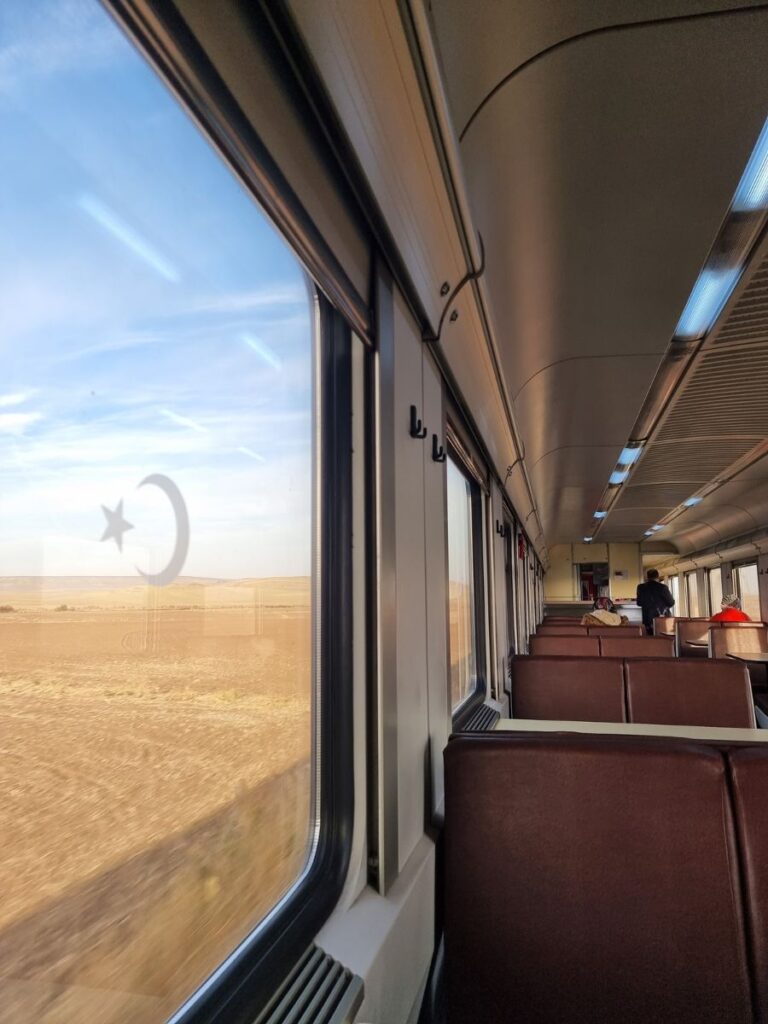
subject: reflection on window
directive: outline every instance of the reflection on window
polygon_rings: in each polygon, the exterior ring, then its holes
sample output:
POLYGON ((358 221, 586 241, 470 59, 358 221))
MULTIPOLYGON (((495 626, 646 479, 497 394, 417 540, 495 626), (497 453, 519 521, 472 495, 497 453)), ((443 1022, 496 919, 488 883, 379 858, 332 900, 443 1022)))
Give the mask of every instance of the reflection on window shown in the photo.
POLYGON ((698 583, 695 571, 685 575, 687 594, 688 617, 696 617, 700 616, 698 592, 698 583))
POLYGON ((449 595, 449 637, 451 704, 454 709, 473 692, 477 679, 472 511, 472 485, 450 457, 447 462, 447 504, 449 595))
POLYGON ((710 598, 710 614, 720 613, 723 594, 722 591, 722 573, 720 567, 708 570, 709 600, 710 598))
POLYGON ((738 566, 736 570, 738 591, 742 606, 742 610, 754 621, 760 621, 761 617, 757 565, 753 563, 746 565, 738 566))
POLYGON ((308 859, 312 798, 311 632, 312 318, 305 277, 291 252, 98 4, 79 0, 4 0, 0 41, 0 175, 4 222, 0 245, 3 332, 0 336, 0 710, 14 725, 4 733, 0 814, 0 979, 4 1018, 11 1022, 160 1023, 207 977, 296 881, 308 859))
POLYGON ((672 613, 679 615, 682 613, 679 607, 679 577, 676 575, 669 577, 668 584, 669 588, 674 600, 674 608, 672 613))

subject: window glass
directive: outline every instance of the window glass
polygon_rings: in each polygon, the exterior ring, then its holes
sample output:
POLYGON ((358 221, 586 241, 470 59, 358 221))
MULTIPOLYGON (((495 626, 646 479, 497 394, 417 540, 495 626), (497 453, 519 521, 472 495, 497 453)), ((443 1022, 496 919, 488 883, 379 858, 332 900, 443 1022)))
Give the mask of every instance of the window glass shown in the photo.
POLYGON ((514 556, 517 568, 517 579, 518 583, 517 594, 519 625, 519 636, 521 644, 520 654, 528 653, 530 633, 527 611, 527 591, 528 581, 525 569, 527 544, 522 533, 517 534, 514 556))
POLYGON ((687 573, 685 578, 686 582, 688 616, 693 617, 701 616, 698 595, 698 584, 696 572, 687 573))
POLYGON ((447 503, 449 594, 449 637, 451 704, 454 709, 473 692, 477 680, 476 635, 473 535, 472 524, 472 485, 450 457, 447 461, 447 503))
POLYGON ((674 599, 675 603, 672 614, 681 615, 682 612, 679 606, 679 577, 675 575, 669 578, 668 585, 674 599))
POLYGON ((742 610, 754 621, 760 621, 761 617, 757 565, 753 563, 752 564, 737 566, 736 571, 738 594, 741 600, 742 610))
POLYGON ((519 649, 517 631, 516 596, 515 559, 515 527, 509 520, 505 520, 504 550, 505 554, 505 574, 509 652, 519 653, 519 649))
POLYGON ((720 567, 708 570, 707 577, 708 577, 709 599, 710 615, 721 612, 721 604, 723 595, 722 590, 722 573, 720 567))
POLYGON ((2 331, 0 335, 0 710, 5 720, 0 811, 0 976, 4 1019, 25 1022, 89 1021, 108 1024, 163 1022, 287 892, 306 867, 314 825, 312 771, 312 641, 313 310, 303 271, 267 220, 99 4, 77 0, 4 0, 0 14, 0 164, 2 331))

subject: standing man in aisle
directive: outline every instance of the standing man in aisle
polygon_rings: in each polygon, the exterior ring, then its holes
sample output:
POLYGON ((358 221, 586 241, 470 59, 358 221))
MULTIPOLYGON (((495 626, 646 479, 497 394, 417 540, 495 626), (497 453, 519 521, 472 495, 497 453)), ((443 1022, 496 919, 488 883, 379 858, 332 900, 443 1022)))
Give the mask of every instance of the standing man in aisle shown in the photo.
POLYGON ((653 634, 653 618, 667 615, 674 605, 674 599, 668 587, 660 582, 658 569, 649 569, 646 574, 646 582, 637 587, 636 601, 642 610, 642 618, 647 634, 653 634))

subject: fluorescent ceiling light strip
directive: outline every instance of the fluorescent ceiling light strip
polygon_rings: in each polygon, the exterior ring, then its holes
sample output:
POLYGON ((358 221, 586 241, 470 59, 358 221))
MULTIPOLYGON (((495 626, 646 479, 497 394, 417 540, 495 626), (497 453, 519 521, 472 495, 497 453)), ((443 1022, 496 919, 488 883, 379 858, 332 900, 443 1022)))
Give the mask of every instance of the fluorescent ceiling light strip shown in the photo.
POLYGON ((742 271, 742 266, 723 270, 703 269, 692 291, 676 329, 675 337, 683 339, 696 339, 704 336, 714 323, 734 288, 742 271))
POLYGON ((613 485, 617 485, 623 483, 627 479, 628 475, 628 471, 617 471, 612 472, 609 478, 609 484, 613 485))
POLYGON ((732 206, 735 212, 749 212, 768 208, 768 119, 762 129, 738 186, 734 198, 732 206))
POLYGON ((638 459, 642 451, 642 446, 639 445, 634 447, 625 447, 620 454, 618 461, 619 465, 624 466, 630 466, 638 459))
POLYGON ((692 507, 700 503, 704 499, 698 496, 694 496, 685 500, 682 504, 686 507, 692 507))
POLYGON ((607 512, 605 511, 596 511, 594 514, 594 518, 597 519, 603 519, 607 516, 607 512))

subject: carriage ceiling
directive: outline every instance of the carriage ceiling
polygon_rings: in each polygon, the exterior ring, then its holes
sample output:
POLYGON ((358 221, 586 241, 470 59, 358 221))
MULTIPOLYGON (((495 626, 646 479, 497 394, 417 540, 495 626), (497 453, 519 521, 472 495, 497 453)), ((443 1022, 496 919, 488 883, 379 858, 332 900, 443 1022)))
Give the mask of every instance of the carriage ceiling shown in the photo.
MULTIPOLYGON (((768 111, 768 4, 650 0, 569 0, 500 2, 496 0, 431 0, 431 16, 475 222, 488 254, 486 275, 505 379, 525 447, 526 461, 548 544, 579 539, 594 526, 593 515, 712 243, 768 111)), ((768 264, 753 265, 753 293, 747 279, 718 328, 707 341, 600 532, 600 541, 642 540, 645 531, 698 488, 733 469, 768 436, 768 264)), ((768 503, 768 458, 750 465, 667 526, 663 538, 687 552, 766 524, 768 503)))

